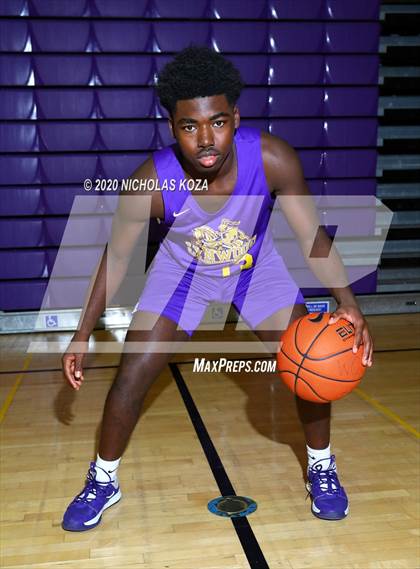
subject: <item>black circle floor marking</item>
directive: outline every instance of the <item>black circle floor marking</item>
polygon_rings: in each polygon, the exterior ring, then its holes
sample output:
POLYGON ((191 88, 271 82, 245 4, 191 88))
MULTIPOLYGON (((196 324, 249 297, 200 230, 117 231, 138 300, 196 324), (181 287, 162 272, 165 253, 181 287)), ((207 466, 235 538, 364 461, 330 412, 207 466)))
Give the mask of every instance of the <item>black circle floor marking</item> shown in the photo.
POLYGON ((256 511, 257 507, 257 503, 252 499, 248 497, 234 495, 232 496, 222 496, 212 500, 208 504, 208 510, 212 513, 219 516, 233 518, 246 516, 256 511))
MULTIPOLYGON (((216 482, 223 497, 232 496, 236 496, 236 493, 231 483, 220 458, 194 402, 177 364, 170 362, 169 367, 175 380, 199 440, 211 469, 216 482)), ((243 550, 252 569, 270 569, 256 538, 247 518, 245 517, 230 517, 231 521, 235 529, 242 546, 243 550)))

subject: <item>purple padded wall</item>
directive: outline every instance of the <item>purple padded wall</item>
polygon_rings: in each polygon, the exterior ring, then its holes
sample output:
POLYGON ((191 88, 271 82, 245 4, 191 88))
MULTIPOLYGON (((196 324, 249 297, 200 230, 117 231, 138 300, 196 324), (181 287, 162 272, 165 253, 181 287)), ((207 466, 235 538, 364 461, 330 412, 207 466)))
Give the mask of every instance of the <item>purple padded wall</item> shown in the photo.
MULTIPOLYGON (((297 148, 313 194, 375 194, 379 10, 379 0, 228 0, 118 0, 73 0, 69 2, 46 2, 42 0, 3 0, 0 4, 0 226, 0 310, 36 309, 40 306, 74 198, 83 194, 82 182, 86 178, 125 178, 156 148, 172 142, 165 119, 152 87, 156 73, 171 59, 171 54, 192 43, 206 44, 225 53, 239 69, 246 84, 239 105, 243 122, 284 138, 297 148)), ((89 262, 82 262, 67 284, 81 291, 89 278, 89 262)), ((80 224, 79 244, 96 243, 91 227, 80 224)), ((362 293, 375 290, 375 275, 365 278, 357 290, 362 293)), ((67 307, 64 295, 58 302, 67 307)))

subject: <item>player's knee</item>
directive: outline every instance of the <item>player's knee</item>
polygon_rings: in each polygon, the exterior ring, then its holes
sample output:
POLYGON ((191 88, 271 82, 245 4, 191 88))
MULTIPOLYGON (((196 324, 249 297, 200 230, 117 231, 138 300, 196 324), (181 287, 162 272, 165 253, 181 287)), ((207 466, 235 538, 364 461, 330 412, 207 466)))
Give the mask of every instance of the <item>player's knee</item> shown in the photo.
POLYGON ((134 418, 137 420, 139 416, 144 398, 147 392, 147 389, 139 389, 135 383, 127 381, 114 381, 108 394, 106 405, 115 415, 123 419, 128 417, 131 422, 134 418))
POLYGON ((137 357, 127 359, 121 364, 114 381, 114 385, 118 387, 121 391, 128 392, 133 395, 143 390, 155 380, 159 373, 159 371, 153 363, 146 357, 137 357))

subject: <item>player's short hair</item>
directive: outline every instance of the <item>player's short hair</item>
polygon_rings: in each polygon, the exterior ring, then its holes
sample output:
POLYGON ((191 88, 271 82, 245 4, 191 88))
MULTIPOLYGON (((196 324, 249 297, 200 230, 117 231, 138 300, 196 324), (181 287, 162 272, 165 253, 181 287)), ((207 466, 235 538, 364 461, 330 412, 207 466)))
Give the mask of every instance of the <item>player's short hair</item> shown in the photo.
POLYGON ((178 100, 193 99, 199 97, 206 97, 224 94, 231 105, 235 104, 239 97, 243 87, 243 83, 239 72, 232 64, 220 54, 206 47, 196 46, 191 46, 178 53, 173 60, 166 65, 159 74, 156 88, 161 103, 168 111, 172 115, 178 100))

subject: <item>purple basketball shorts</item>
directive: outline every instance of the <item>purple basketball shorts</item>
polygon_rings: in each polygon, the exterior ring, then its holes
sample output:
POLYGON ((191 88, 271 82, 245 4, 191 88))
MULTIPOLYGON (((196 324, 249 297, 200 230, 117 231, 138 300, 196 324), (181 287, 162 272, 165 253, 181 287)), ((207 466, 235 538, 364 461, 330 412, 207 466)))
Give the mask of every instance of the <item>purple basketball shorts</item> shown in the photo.
POLYGON ((281 256, 273 250, 262 258, 259 257, 254 267, 240 271, 227 277, 222 277, 219 270, 216 276, 200 271, 201 267, 193 264, 186 270, 170 257, 160 251, 156 256, 146 282, 145 287, 133 311, 145 311, 164 316, 175 322, 190 335, 197 329, 207 308, 212 302, 233 304, 250 328, 254 329, 267 318, 282 308, 296 304, 305 303, 302 294, 290 275, 281 256))

